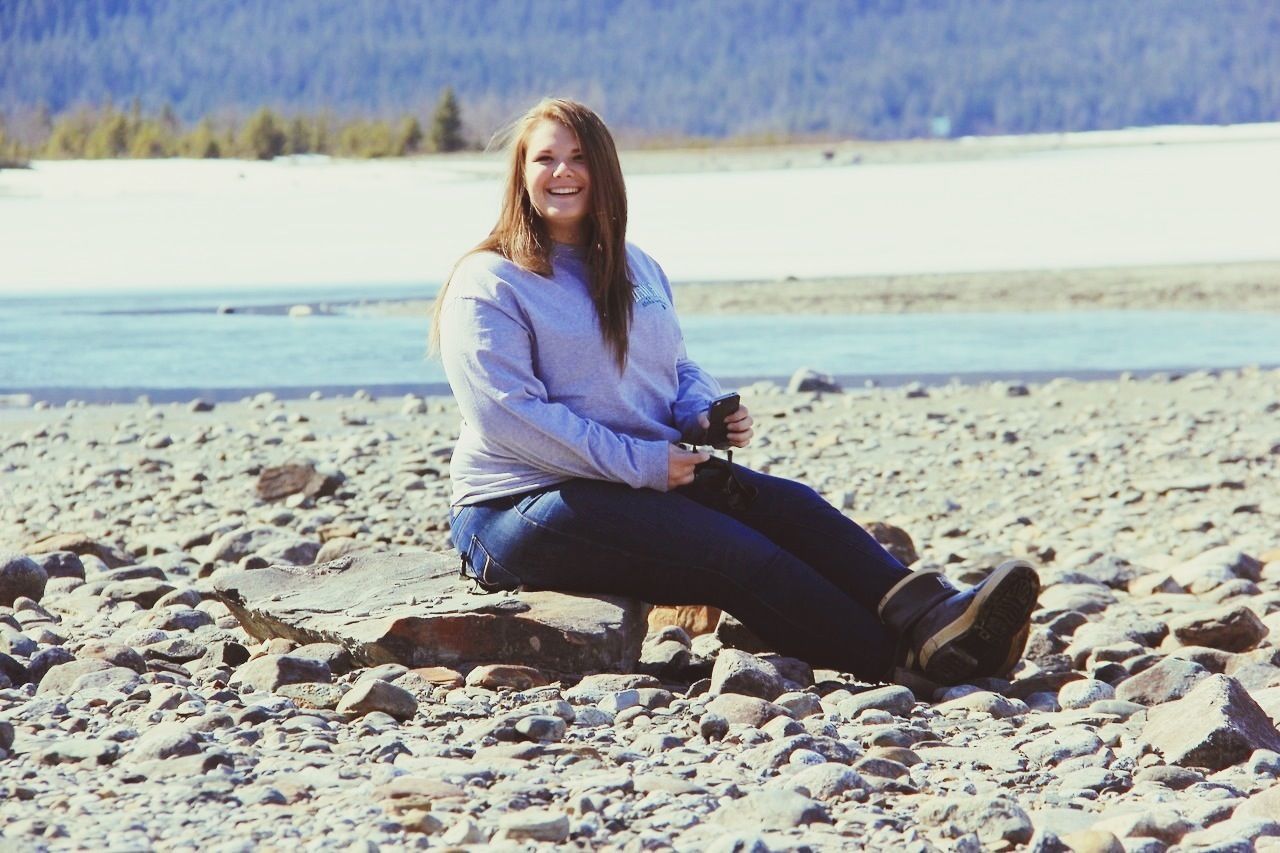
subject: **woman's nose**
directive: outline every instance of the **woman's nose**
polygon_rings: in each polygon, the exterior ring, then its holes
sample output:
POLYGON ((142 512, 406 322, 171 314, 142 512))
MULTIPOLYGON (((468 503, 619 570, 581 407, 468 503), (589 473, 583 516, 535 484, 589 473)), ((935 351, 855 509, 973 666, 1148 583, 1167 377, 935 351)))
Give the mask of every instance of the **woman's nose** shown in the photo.
POLYGON ((568 174, 572 171, 570 165, 567 161, 561 161, 553 172, 553 176, 558 177, 568 174))

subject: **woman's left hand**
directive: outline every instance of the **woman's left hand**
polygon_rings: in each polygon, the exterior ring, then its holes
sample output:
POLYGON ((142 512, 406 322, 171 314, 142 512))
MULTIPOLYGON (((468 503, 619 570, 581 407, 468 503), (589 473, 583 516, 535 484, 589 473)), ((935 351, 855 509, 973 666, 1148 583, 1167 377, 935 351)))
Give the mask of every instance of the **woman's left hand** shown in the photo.
MULTIPOLYGON (((725 422, 728 429, 728 437, 730 445, 736 447, 745 447, 750 441, 754 434, 753 428, 753 421, 746 406, 740 404, 737 410, 725 418, 725 422)), ((710 422, 706 413, 701 413, 698 420, 704 431, 710 427, 710 422)))

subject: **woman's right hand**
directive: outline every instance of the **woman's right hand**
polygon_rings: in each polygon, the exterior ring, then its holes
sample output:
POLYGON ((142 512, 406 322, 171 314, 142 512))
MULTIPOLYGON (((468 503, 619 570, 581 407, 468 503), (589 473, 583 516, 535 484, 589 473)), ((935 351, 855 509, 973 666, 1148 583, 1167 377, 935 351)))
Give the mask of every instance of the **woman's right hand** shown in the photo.
POLYGON ((695 466, 707 461, 711 457, 709 453, 702 451, 690 451, 671 443, 669 447, 668 462, 668 490, 693 482, 695 466))

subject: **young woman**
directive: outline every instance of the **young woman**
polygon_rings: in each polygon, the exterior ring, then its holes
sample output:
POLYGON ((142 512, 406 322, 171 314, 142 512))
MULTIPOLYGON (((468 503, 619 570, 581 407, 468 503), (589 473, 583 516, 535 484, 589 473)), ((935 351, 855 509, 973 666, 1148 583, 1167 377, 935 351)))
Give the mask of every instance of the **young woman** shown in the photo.
MULTIPOLYGON (((722 391, 716 381, 687 357, 667 277, 657 262, 626 241, 627 205, 622 173, 611 135, 596 113, 574 101, 555 99, 539 102, 516 124, 506 189, 497 224, 487 239, 459 261, 437 301, 432 330, 464 422, 452 460, 452 536, 469 574, 488 590, 527 588, 627 596, 655 604, 708 604, 729 611, 778 651, 870 680, 887 679, 899 665, 943 684, 1008 673, 1021 655, 1040 583, 1024 561, 1006 562, 975 589, 957 591, 940 572, 909 572, 869 535, 807 486, 733 465, 706 466, 709 454, 680 447, 704 438, 709 403, 722 391)), ((727 419, 729 444, 745 447, 754 435, 751 415, 743 406, 727 419)))

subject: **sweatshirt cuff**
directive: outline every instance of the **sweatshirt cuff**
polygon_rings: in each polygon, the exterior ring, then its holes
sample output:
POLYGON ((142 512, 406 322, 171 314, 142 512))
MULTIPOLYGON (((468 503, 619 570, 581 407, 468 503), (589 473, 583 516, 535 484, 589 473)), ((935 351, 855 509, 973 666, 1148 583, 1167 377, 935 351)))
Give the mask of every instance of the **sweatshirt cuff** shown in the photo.
POLYGON ((699 421, 699 416, 708 410, 711 402, 709 399, 694 398, 680 401, 675 407, 674 416, 676 427, 680 430, 682 441, 693 444, 701 443, 704 431, 699 421))
POLYGON ((669 443, 664 441, 646 441, 644 445, 641 456, 643 482, 641 486, 664 492, 668 491, 669 447, 669 443))

